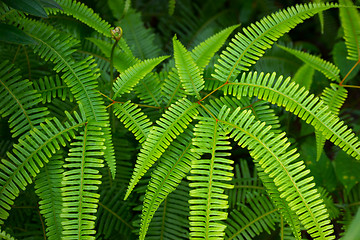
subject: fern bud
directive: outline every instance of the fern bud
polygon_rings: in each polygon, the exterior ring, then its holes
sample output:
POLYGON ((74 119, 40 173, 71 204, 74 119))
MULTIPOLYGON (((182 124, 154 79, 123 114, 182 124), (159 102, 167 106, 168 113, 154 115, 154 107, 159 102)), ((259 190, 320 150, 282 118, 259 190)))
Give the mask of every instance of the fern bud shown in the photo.
POLYGON ((116 27, 116 28, 111 30, 111 32, 112 38, 116 40, 117 42, 121 39, 123 32, 121 27, 116 27))

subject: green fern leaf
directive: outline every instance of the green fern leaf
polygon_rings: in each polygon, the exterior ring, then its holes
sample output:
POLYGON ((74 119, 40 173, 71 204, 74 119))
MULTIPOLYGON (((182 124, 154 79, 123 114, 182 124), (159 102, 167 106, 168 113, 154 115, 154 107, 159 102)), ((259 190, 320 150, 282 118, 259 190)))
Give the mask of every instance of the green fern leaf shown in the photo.
POLYGON ((182 180, 190 170, 191 161, 195 161, 201 157, 198 154, 190 152, 192 144, 192 139, 193 135, 191 129, 186 129, 172 144, 165 152, 160 159, 159 163, 153 173, 145 195, 142 212, 142 216, 140 232, 140 239, 144 239, 150 223, 155 213, 161 204, 171 192, 173 192, 182 180))
POLYGON ((9 160, 3 159, 0 168, 2 172, 0 176, 0 182, 1 186, 0 191, 0 200, 1 204, 0 213, 0 224, 8 217, 8 213, 14 200, 19 194, 20 189, 24 190, 28 184, 32 183, 32 177, 35 177, 39 172, 39 168, 43 167, 44 163, 48 162, 50 157, 60 149, 60 145, 65 146, 65 140, 69 141, 75 136, 75 132, 79 127, 83 127, 86 123, 84 111, 81 106, 81 117, 75 112, 76 120, 67 113, 68 119, 70 120, 63 125, 59 120, 55 118, 51 121, 45 119, 45 123, 41 123, 39 129, 36 128, 32 130, 26 135, 24 140, 20 139, 18 144, 14 144, 13 153, 8 153, 9 160))
POLYGON ((225 107, 220 113, 218 121, 228 127, 231 132, 230 137, 234 139, 240 146, 248 148, 255 162, 259 164, 263 170, 274 182, 278 190, 281 194, 280 197, 285 199, 292 211, 296 212, 300 220, 311 236, 315 239, 333 239, 333 228, 330 221, 324 204, 312 181, 313 177, 308 176, 310 171, 305 169, 304 162, 296 159, 300 156, 296 153, 296 149, 287 150, 290 145, 284 133, 276 134, 270 131, 271 126, 266 127, 265 122, 256 121, 249 110, 240 111, 240 107, 229 116, 230 110, 225 107))
POLYGON ((12 137, 17 137, 36 127, 41 123, 42 123, 49 113, 46 107, 35 107, 41 100, 41 95, 31 87, 32 83, 27 80, 21 80, 21 76, 17 74, 19 70, 13 70, 14 65, 10 64, 9 61, 3 61, 0 65, 0 116, 5 117, 10 116, 9 120, 9 126, 11 129, 12 137))
POLYGON ((163 85, 162 86, 162 93, 166 107, 170 106, 173 103, 186 96, 186 94, 182 86, 178 72, 176 68, 172 68, 167 75, 166 79, 163 85))
POLYGON ((220 32, 210 37, 195 47, 191 52, 191 56, 194 60, 200 71, 201 73, 203 70, 210 61, 210 60, 217 51, 222 47, 226 40, 229 36, 234 30, 235 29, 239 27, 239 25, 236 25, 226 28, 220 32))
POLYGON ((119 97, 124 93, 130 92, 135 85, 143 78, 149 73, 161 62, 165 59, 169 57, 166 56, 162 56, 164 57, 160 57, 152 59, 148 59, 142 62, 140 62, 129 68, 124 71, 116 80, 113 87, 114 94, 113 98, 119 97))
POLYGON ((197 109, 196 109, 199 105, 196 103, 191 103, 188 99, 184 98, 173 104, 167 110, 157 122, 156 120, 157 125, 152 128, 146 139, 138 156, 137 162, 130 182, 125 196, 125 200, 127 198, 137 183, 140 179, 145 173, 155 162, 162 154, 165 150, 176 137, 187 128, 188 125, 198 113, 197 109))
POLYGON ((48 15, 55 15, 60 13, 64 13, 69 16, 69 15, 86 24, 90 27, 103 34, 104 36, 111 37, 110 27, 111 28, 109 23, 99 17, 93 10, 82 3, 78 2, 74 0, 55 0, 61 7, 63 11, 57 8, 47 8, 46 11, 48 15))
POLYGON ((95 239, 95 222, 96 216, 92 214, 96 212, 100 195, 95 191, 99 188, 96 185, 102 184, 100 180, 101 176, 98 169, 103 167, 103 160, 98 157, 103 156, 104 142, 101 129, 102 124, 98 122, 88 122, 85 126, 83 131, 80 135, 75 137, 75 141, 71 143, 71 147, 68 158, 65 159, 66 162, 64 166, 68 170, 63 173, 62 184, 62 195, 63 207, 61 215, 63 228, 63 239, 95 239))
POLYGON ((320 12, 338 6, 332 3, 328 4, 318 3, 308 3, 310 4, 298 5, 282 10, 268 16, 246 28, 243 28, 243 33, 238 33, 232 40, 229 47, 223 51, 218 62, 220 63, 215 66, 215 73, 213 76, 221 82, 227 82, 231 81, 242 71, 248 71, 250 66, 256 63, 257 60, 264 55, 266 49, 271 48, 272 44, 276 41, 283 35, 300 23, 314 15, 320 12))
POLYGON ((139 84, 135 87, 135 91, 137 95, 142 101, 143 102, 152 106, 159 107, 160 109, 162 101, 161 88, 161 84, 159 75, 155 73, 151 73, 147 75, 138 83, 139 84))
POLYGON ((227 228, 226 228, 225 232, 228 240, 235 239, 253 239, 260 234, 265 231, 269 234, 271 234, 271 229, 274 230, 275 226, 275 222, 278 217, 278 209, 274 208, 270 200, 265 196, 252 196, 251 200, 248 202, 249 206, 243 205, 239 211, 235 209, 231 212, 229 217, 226 221, 227 228))
POLYGON ((9 236, 11 235, 5 232, 6 231, 1 230, 1 227, 0 230, 0 238, 4 240, 14 240, 16 239, 11 236, 9 236))
POLYGON ((232 160, 225 158, 231 154, 226 151, 231 150, 226 132, 222 131, 217 120, 205 117, 198 117, 199 121, 194 130, 194 134, 193 145, 197 147, 191 150, 200 154, 211 154, 210 159, 204 159, 192 161, 191 166, 191 175, 187 177, 191 181, 189 186, 193 188, 190 192, 191 199, 189 200, 190 206, 190 239, 224 239, 225 231, 226 226, 221 221, 227 219, 227 212, 225 212, 228 207, 227 195, 223 194, 225 189, 234 188, 231 184, 225 183, 225 181, 231 181, 233 176, 231 163, 233 164, 232 160))
POLYGON ((339 3, 347 7, 340 7, 340 18, 344 31, 344 37, 347 50, 348 54, 347 59, 356 61, 360 60, 360 36, 359 32, 360 26, 360 16, 358 10, 354 5, 352 1, 348 0, 340 0, 339 3))
MULTIPOLYGON (((329 107, 329 111, 335 115, 338 116, 341 108, 347 97, 347 90, 344 88, 340 86, 335 84, 330 84, 331 88, 325 88, 321 97, 325 104, 329 107)), ((319 131, 315 131, 317 148, 317 161, 320 159, 322 152, 326 139, 324 135, 319 131)))
POLYGON ((171 17, 173 15, 175 10, 176 0, 169 0, 168 7, 168 12, 171 17))
POLYGON ((191 55, 176 37, 173 38, 175 64, 178 71, 179 76, 184 87, 185 91, 188 95, 195 95, 199 101, 201 98, 199 93, 204 87, 204 81, 199 69, 191 55))
POLYGON ((231 94, 238 97, 245 96, 253 96, 253 95, 277 105, 285 107, 286 110, 292 112, 299 117, 308 123, 313 125, 315 129, 323 132, 326 138, 344 150, 348 154, 360 160, 360 143, 354 133, 347 126, 328 110, 328 107, 314 95, 309 95, 308 91, 305 91, 304 87, 299 89, 299 85, 291 82, 289 77, 283 81, 281 76, 276 80, 276 73, 270 74, 266 74, 260 73, 259 75, 255 72, 242 75, 240 82, 234 83, 228 83, 224 88, 225 94, 231 94))
POLYGON ((70 91, 68 87, 58 75, 54 76, 56 77, 50 77, 44 76, 44 78, 37 80, 39 81, 34 81, 34 88, 41 94, 42 98, 42 104, 49 103, 53 100, 52 99, 57 97, 62 99, 61 100, 63 101, 68 98, 71 102, 73 101, 74 97, 70 91))
POLYGON ((293 77, 293 81, 297 83, 301 86, 304 86, 306 90, 310 90, 311 85, 313 80, 313 75, 314 77, 315 70, 312 66, 308 64, 305 64, 299 68, 293 77))
POLYGON ((62 154, 55 154, 49 161, 38 175, 35 181, 35 192, 40 198, 39 204, 40 212, 45 219, 46 227, 46 235, 49 240, 53 240, 61 238, 62 234, 62 228, 60 214, 62 210, 61 193, 62 181, 62 175, 64 171, 63 166, 64 163, 62 154))
POLYGON ((292 54, 304 62, 322 73, 329 79, 335 81, 340 82, 340 78, 339 73, 340 73, 340 69, 333 64, 320 58, 320 57, 315 56, 308 53, 293 49, 283 46, 279 45, 277 46, 291 54, 292 54))
POLYGON ((148 135, 150 131, 152 124, 152 123, 142 111, 134 104, 129 101, 128 101, 124 103, 119 103, 114 105, 114 114, 117 116, 127 129, 128 129, 133 133, 135 137, 139 142, 139 143, 143 143, 148 135))

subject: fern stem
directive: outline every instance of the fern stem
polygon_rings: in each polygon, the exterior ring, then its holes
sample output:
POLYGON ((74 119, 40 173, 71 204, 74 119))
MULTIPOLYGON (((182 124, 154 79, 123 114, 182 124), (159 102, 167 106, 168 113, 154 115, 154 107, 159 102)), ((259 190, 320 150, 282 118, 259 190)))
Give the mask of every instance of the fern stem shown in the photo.
POLYGON ((360 88, 360 86, 354 85, 341 85, 342 87, 355 88, 360 88))
POLYGON ((113 211, 109 208, 103 204, 102 204, 99 200, 98 205, 102 207, 118 219, 122 222, 132 230, 134 230, 134 227, 133 227, 126 221, 122 218, 115 212, 113 211))
POLYGON ((214 90, 198 101, 200 102, 204 100, 208 97, 212 95, 212 94, 220 89, 224 86, 228 84, 228 82, 225 82, 225 83, 218 87, 214 90))
POLYGON ((360 62, 360 58, 355 64, 346 75, 339 84, 341 86, 345 86, 347 85, 343 85, 343 83, 347 78, 350 74, 360 62))
POLYGON ((200 100, 198 103, 203 109, 204 107, 204 111, 205 110, 217 121, 219 120, 212 114, 210 110, 208 110, 205 106, 200 103, 200 100))

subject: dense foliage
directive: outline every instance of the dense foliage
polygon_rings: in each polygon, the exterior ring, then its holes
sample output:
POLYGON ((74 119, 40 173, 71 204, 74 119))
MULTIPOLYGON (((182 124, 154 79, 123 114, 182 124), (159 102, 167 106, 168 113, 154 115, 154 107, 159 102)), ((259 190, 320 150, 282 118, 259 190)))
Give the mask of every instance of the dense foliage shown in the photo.
POLYGON ((286 1, 232 1, 222 0, 200 1, 149 1, 111 0, 105 1, 45 0, 0 0, 0 158, 0 237, 6 239, 300 239, 360 239, 358 207, 360 203, 360 141, 358 65, 360 61, 360 14, 355 3, 349 0, 330 2, 321 1, 290 3, 286 1))

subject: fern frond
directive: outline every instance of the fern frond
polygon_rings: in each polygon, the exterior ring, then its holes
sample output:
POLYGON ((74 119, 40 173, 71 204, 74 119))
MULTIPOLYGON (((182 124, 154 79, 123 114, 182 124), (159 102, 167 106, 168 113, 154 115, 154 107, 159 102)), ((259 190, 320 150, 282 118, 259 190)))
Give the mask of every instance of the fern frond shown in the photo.
POLYGON ((359 32, 360 26, 360 16, 358 10, 354 5, 352 1, 348 0, 340 0, 339 3, 347 7, 340 7, 340 19, 344 30, 344 34, 345 44, 348 52, 347 59, 356 61, 360 61, 360 36, 359 32))
POLYGON ((167 75, 167 76, 163 85, 162 86, 162 93, 164 100, 165 103, 167 107, 171 105, 173 103, 186 96, 186 94, 182 86, 180 78, 178 72, 176 68, 172 68, 167 75))
POLYGON ((34 87, 41 95, 43 104, 47 103, 51 103, 52 99, 57 97, 62 99, 60 100, 64 101, 67 98, 72 102, 74 98, 68 87, 58 75, 54 77, 50 76, 50 77, 45 76, 37 81, 34 81, 34 87))
POLYGON ((187 129, 182 133, 178 137, 160 158, 159 163, 153 173, 145 195, 143 206, 140 233, 140 239, 144 239, 150 223, 155 213, 160 205, 167 197, 172 192, 173 192, 182 180, 190 170, 191 161, 195 161, 201 157, 199 155, 190 151, 192 144, 193 135, 191 129, 187 129))
POLYGON ((191 175, 187 177, 191 181, 189 185, 192 189, 190 192, 191 199, 189 200, 190 206, 190 239, 224 239, 226 225, 224 225, 220 220, 226 220, 227 216, 226 210, 229 206, 227 200, 228 196, 223 193, 225 189, 233 188, 233 185, 224 182, 231 181, 233 176, 232 169, 233 160, 225 158, 231 154, 227 151, 231 149, 226 132, 222 131, 218 121, 213 118, 203 117, 199 117, 199 123, 195 125, 194 134, 193 145, 198 147, 191 150, 200 154, 211 154, 210 159, 204 158, 197 160, 191 162, 191 175))
POLYGON ((133 133, 135 137, 139 142, 139 143, 143 143, 148 135, 150 131, 152 124, 152 123, 136 104, 131 103, 131 101, 128 101, 124 103, 118 103, 114 105, 114 114, 117 116, 127 129, 133 133))
POLYGON ((97 210, 100 195, 96 191, 99 187, 96 185, 102 184, 100 180, 101 176, 98 169, 103 167, 103 160, 98 157, 103 156, 104 143, 103 134, 101 130, 101 123, 89 121, 85 126, 84 130, 80 135, 75 137, 75 141, 71 143, 71 147, 68 158, 65 159, 64 168, 69 169, 63 173, 62 184, 62 195, 63 207, 61 215, 63 230, 63 239, 95 239, 95 214, 97 210))
POLYGON ((40 124, 40 129, 36 128, 32 130, 26 135, 24 140, 20 139, 18 144, 15 144, 12 153, 8 153, 9 160, 3 159, 0 168, 2 172, 0 176, 0 207, 0 224, 8 217, 8 213, 14 200, 19 194, 20 189, 24 190, 28 184, 32 183, 32 177, 34 177, 40 172, 39 168, 43 167, 44 163, 48 162, 50 157, 58 150, 60 149, 60 145, 65 146, 67 140, 68 141, 75 136, 75 132, 79 127, 83 127, 86 123, 86 118, 83 110, 81 107, 81 117, 75 112, 75 119, 67 113, 69 121, 62 124, 59 120, 55 118, 52 121, 48 120, 40 124))
POLYGON ((324 204, 313 182, 313 177, 309 176, 310 171, 306 169, 303 161, 297 159, 300 155, 296 153, 296 149, 288 150, 290 144, 287 140, 284 133, 277 134, 269 130, 272 127, 266 126, 264 122, 256 121, 254 116, 252 116, 249 110, 240 111, 240 108, 230 114, 230 109, 224 107, 218 117, 218 122, 227 127, 227 131, 231 131, 230 136, 241 146, 250 149, 250 154, 266 175, 272 179, 281 195, 279 196, 285 199, 292 211, 296 212, 301 222, 305 227, 310 235, 315 239, 334 239, 332 226, 324 204))
POLYGON ((313 125, 315 129, 323 132, 326 138, 344 150, 348 154, 360 160, 360 143, 354 133, 347 126, 328 110, 328 107, 314 95, 309 95, 309 93, 304 87, 299 89, 299 85, 291 82, 289 77, 283 81, 281 76, 276 80, 276 73, 270 74, 259 73, 259 75, 255 72, 242 75, 240 82, 234 83, 228 83, 224 88, 225 94, 233 95, 238 97, 245 96, 253 96, 253 95, 277 105, 285 107, 285 110, 292 112, 299 117, 308 123, 313 125))
POLYGON ((143 78, 150 72, 161 62, 167 58, 169 57, 165 56, 162 56, 164 57, 160 57, 152 59, 148 59, 138 63, 132 66, 127 69, 122 73, 120 75, 116 80, 114 83, 113 88, 114 94, 113 98, 120 97, 123 93, 127 93, 143 78))
POLYGON ((330 62, 326 61, 321 58, 302 51, 297 50, 293 49, 280 45, 278 45, 278 47, 297 57, 305 63, 309 65, 322 73, 329 79, 338 82, 340 82, 340 75, 339 77, 340 70, 339 68, 330 62))
POLYGON ((239 25, 235 25, 230 27, 226 28, 220 32, 210 37, 195 47, 191 52, 191 56, 194 60, 200 71, 201 73, 203 70, 210 61, 210 60, 218 50, 222 47, 226 40, 229 36, 235 29, 239 27, 239 25))
POLYGON ((191 55, 176 37, 173 38, 174 55, 176 68, 177 68, 180 79, 184 87, 185 91, 188 95, 195 95, 199 101, 201 98, 199 93, 204 87, 204 81, 199 69, 191 55))
POLYGON ((160 79, 158 74, 154 73, 149 73, 151 74, 147 74, 142 80, 141 79, 135 88, 135 91, 137 95, 142 101, 143 102, 152 106, 161 107, 162 100, 161 89, 161 84, 160 79))
MULTIPOLYGON (((334 84, 330 84, 331 88, 325 88, 321 97, 325 104, 329 107, 329 111, 336 116, 338 116, 341 108, 347 97, 347 90, 344 88, 338 85, 334 84)), ((319 160, 326 140, 324 135, 319 131, 315 131, 317 148, 317 160, 319 160)))
POLYGON ((196 103, 192 103, 185 98, 171 105, 158 121, 156 121, 157 125, 152 128, 146 139, 138 156, 134 171, 125 196, 125 200, 127 198, 139 180, 163 153, 174 139, 182 132, 186 129, 189 124, 198 113, 196 108, 200 105, 196 103))
POLYGON ((171 17, 173 15, 175 10, 176 0, 169 0, 168 5, 168 12, 171 17))
POLYGON ((55 154, 49 161, 38 175, 35 181, 35 192, 40 198, 39 204, 40 212, 45 219, 46 226, 46 235, 49 240, 53 240, 61 238, 62 234, 62 228, 60 214, 62 210, 61 192, 62 182, 62 175, 64 171, 63 167, 62 167, 64 163, 62 154, 55 154))
POLYGON ((313 77, 315 72, 315 70, 312 66, 308 64, 304 64, 299 68, 293 77, 293 81, 297 83, 301 86, 304 86, 306 90, 310 90, 311 85, 313 81, 313 77))
POLYGON ((41 95, 31 87, 32 83, 27 80, 22 80, 20 76, 17 74, 19 70, 13 70, 14 65, 10 64, 9 61, 3 61, 0 65, 0 116, 5 117, 10 116, 9 120, 9 126, 11 129, 12 137, 17 137, 32 129, 33 129, 39 125, 49 113, 46 107, 35 107, 41 100, 41 95))
MULTIPOLYGON (((134 57, 130 49, 127 44, 123 38, 122 37, 118 43, 119 48, 115 48, 113 55, 113 64, 116 69, 119 73, 124 71, 134 64, 139 62, 139 60, 134 57)), ((111 57, 112 43, 100 39, 94 38, 86 38, 90 41, 95 44, 108 59, 111 57)))
POLYGON ((74 0, 56 0, 57 3, 62 7, 63 11, 57 8, 47 8, 46 11, 49 15, 55 15, 60 13, 64 13, 69 16, 69 15, 82 22, 107 37, 111 37, 110 29, 111 25, 104 20, 97 14, 93 10, 82 3, 78 2, 74 0))
POLYGON ((161 204, 157 210, 154 214, 153 220, 151 221, 147 235, 145 239, 152 240, 166 239, 173 240, 189 240, 189 204, 188 202, 190 198, 189 193, 190 188, 188 186, 188 182, 182 181, 173 192, 170 193, 167 197, 161 204))
POLYGON ((278 217, 278 209, 274 207, 269 199, 265 196, 252 196, 248 202, 249 206, 243 205, 239 211, 235 209, 231 212, 229 217, 226 221, 227 228, 226 228, 225 232, 228 240, 235 239, 253 239, 260 234, 265 231, 269 234, 271 234, 271 230, 275 230, 275 223, 278 217))
POLYGON ((265 17, 259 21, 246 28, 243 28, 243 33, 238 33, 232 40, 229 47, 223 51, 218 62, 215 66, 215 73, 213 76, 221 82, 227 82, 231 81, 242 71, 248 71, 250 66, 256 63, 257 60, 264 55, 266 49, 271 48, 274 42, 278 40, 283 35, 300 23, 318 13, 325 10, 336 7, 338 5, 331 3, 308 3, 310 4, 297 5, 277 12, 265 17))
POLYGON ((2 230, 1 229, 0 227, 0 238, 4 240, 14 240, 16 239, 9 234, 2 230))

